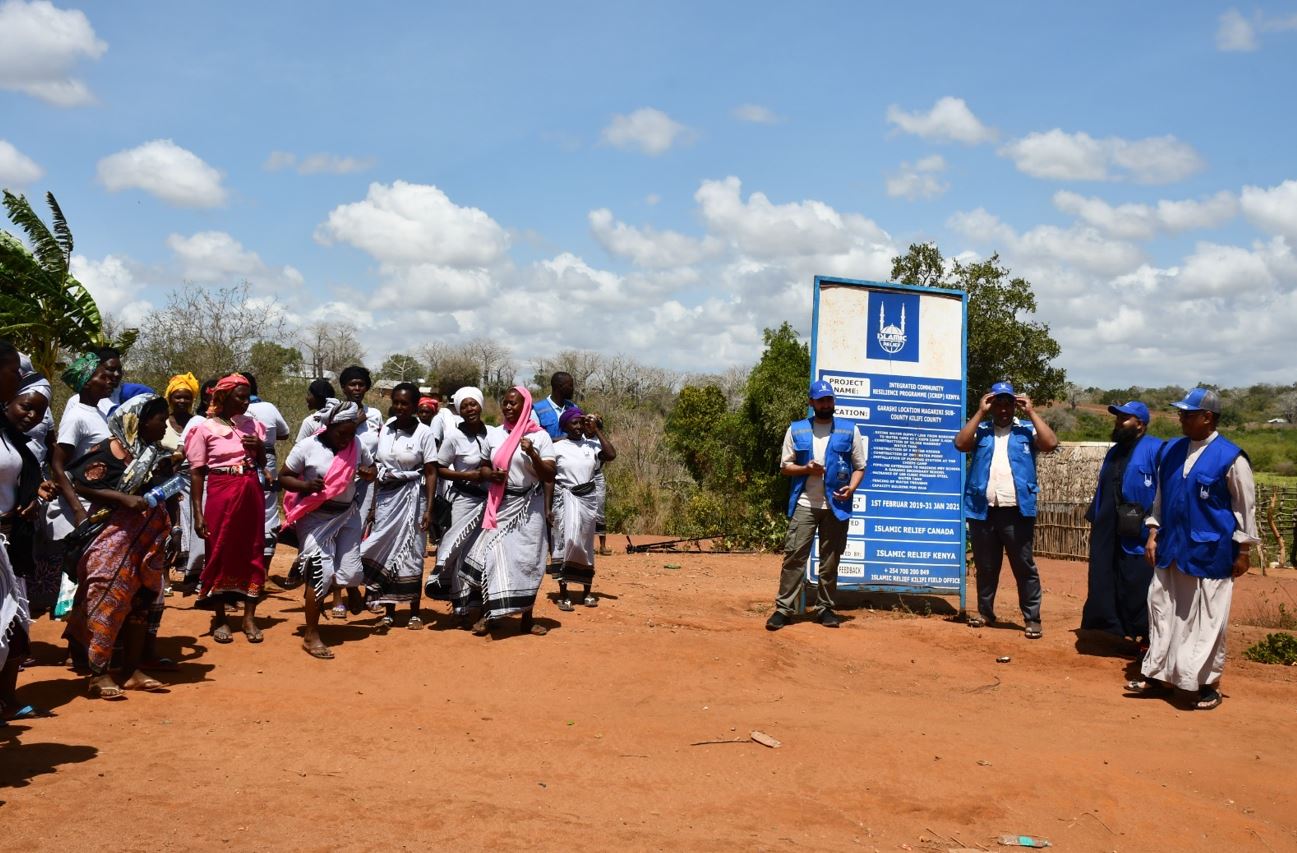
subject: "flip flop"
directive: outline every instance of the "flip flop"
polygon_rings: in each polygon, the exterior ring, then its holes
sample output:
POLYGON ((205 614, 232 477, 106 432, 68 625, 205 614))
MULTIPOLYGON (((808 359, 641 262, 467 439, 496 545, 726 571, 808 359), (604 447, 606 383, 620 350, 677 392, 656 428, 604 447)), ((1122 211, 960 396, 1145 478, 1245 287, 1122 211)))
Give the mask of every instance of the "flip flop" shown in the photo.
POLYGON ((138 685, 126 689, 152 693, 166 693, 170 691, 165 684, 155 679, 149 678, 138 685))
POLYGON ((304 642, 302 645, 303 650, 313 657, 320 659, 333 659, 336 655, 326 646, 322 645, 313 647, 304 642))
POLYGON ((263 642, 264 638, 263 632, 259 629, 255 628, 250 631, 246 629, 242 630, 248 642, 254 644, 263 642))
POLYGON ((212 629, 211 633, 214 641, 220 644, 228 644, 233 642, 233 637, 228 625, 222 625, 212 629))
POLYGON ((982 615, 972 614, 967 617, 967 625, 971 628, 979 628, 984 627, 989 623, 982 615))
POLYGON ((1215 709, 1222 704, 1223 698, 1220 692, 1213 688, 1207 688, 1200 691, 1199 696, 1194 705, 1195 709, 1203 711, 1215 709))
POLYGON ((1024 631, 1025 638, 1033 640, 1041 639, 1043 635, 1042 628, 1039 626, 1027 626, 1024 631))
POLYGON ((57 716, 54 712, 47 709, 40 708, 29 704, 24 706, 5 719, 6 722, 11 721, 32 719, 39 718, 48 718, 57 716))

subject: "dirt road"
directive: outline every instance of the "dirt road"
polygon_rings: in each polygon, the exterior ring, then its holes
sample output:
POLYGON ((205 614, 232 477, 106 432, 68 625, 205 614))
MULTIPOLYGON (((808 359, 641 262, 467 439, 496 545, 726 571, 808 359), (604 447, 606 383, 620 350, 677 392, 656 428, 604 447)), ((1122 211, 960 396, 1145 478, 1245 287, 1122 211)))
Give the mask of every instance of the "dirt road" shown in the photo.
MULTIPOLYGON (((1240 651, 1265 632, 1238 619, 1297 595, 1297 577, 1246 577, 1238 586, 1223 707, 1211 713, 1121 695, 1130 660, 1115 649, 1079 649, 1075 633, 1084 594, 1084 565, 1044 560, 1045 639, 1032 643, 1011 629, 972 629, 950 619, 950 600, 905 598, 911 613, 891 610, 895 598, 847 596, 841 630, 803 622, 772 635, 762 629, 777 582, 777 556, 616 555, 600 562, 600 607, 562 614, 548 598, 538 608, 549 636, 516 636, 513 619, 490 640, 455 629, 441 605, 429 630, 374 635, 369 614, 324 628, 338 658, 318 661, 300 651, 301 591, 277 593, 263 607, 266 643, 216 645, 207 634, 207 616, 177 596, 163 623, 163 652, 183 660, 171 692, 114 703, 85 699, 85 681, 57 663, 59 626, 45 621, 33 629, 39 665, 20 676, 26 700, 55 707, 60 716, 0 728, 0 833, 5 851, 68 850, 99 844, 125 850, 629 849, 712 850, 938 850, 986 845, 1003 832, 1046 837, 1061 851, 1295 850, 1297 670, 1246 663, 1240 651), (744 738, 756 729, 783 742, 778 750, 746 742, 693 744, 744 738)), ((1001 613, 1013 612, 1012 580, 1007 571, 1001 613)), ((275 574, 286 568, 289 552, 276 557, 275 574)))

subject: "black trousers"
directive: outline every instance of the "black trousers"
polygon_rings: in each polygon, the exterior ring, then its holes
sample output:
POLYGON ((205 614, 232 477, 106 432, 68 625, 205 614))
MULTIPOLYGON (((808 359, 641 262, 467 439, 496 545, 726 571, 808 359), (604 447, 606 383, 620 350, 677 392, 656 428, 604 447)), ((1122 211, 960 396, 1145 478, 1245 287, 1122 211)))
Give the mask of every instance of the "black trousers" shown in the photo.
POLYGON ((969 519, 968 526, 975 565, 979 613, 988 620, 994 618, 995 599, 1003 561, 1006 554, 1017 583, 1019 602, 1024 623, 1039 625, 1042 594, 1039 573, 1032 554, 1035 518, 1023 516, 1017 507, 989 507, 986 520, 969 519))

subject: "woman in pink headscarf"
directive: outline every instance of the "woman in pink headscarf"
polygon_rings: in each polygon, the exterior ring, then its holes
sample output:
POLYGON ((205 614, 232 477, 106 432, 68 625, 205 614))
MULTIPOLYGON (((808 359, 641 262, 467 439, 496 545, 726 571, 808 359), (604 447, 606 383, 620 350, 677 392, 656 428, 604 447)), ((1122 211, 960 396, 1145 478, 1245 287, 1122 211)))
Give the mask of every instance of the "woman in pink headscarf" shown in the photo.
POLYGON ((488 428, 487 441, 491 456, 490 484, 482 521, 482 531, 461 563, 460 576, 470 591, 470 605, 480 605, 482 615, 472 630, 476 635, 488 634, 492 622, 512 613, 522 613, 520 632, 543 635, 548 629, 533 622, 532 610, 545 573, 546 539, 543 484, 555 478, 554 446, 548 434, 531 420, 532 399, 526 387, 518 386, 506 392, 501 401, 503 427, 488 428))

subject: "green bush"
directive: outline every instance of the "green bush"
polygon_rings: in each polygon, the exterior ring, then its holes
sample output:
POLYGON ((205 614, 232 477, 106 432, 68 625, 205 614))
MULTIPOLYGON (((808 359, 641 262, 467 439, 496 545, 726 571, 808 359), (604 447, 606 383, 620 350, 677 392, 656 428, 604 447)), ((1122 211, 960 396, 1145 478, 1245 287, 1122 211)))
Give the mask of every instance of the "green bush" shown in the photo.
POLYGON ((1264 639, 1247 649, 1244 654, 1247 659, 1257 662, 1268 664, 1297 665, 1297 638, 1290 634, 1280 633, 1270 633, 1264 639))

